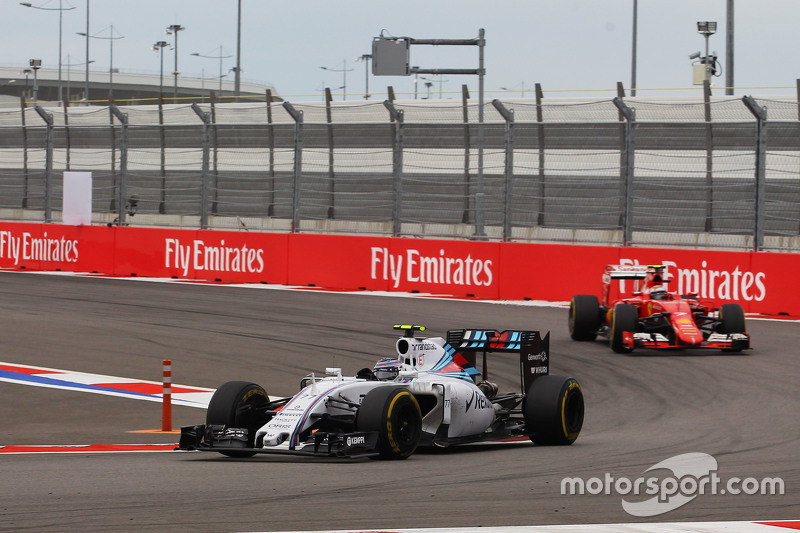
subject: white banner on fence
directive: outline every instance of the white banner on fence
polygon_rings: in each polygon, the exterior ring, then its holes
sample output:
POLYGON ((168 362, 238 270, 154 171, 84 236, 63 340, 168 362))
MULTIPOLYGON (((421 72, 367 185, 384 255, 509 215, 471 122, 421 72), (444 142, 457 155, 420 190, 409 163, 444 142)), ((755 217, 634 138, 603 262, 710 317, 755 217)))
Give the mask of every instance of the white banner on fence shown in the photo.
POLYGON ((63 224, 68 225, 91 225, 92 219, 92 172, 63 172, 63 197, 62 220, 63 224))

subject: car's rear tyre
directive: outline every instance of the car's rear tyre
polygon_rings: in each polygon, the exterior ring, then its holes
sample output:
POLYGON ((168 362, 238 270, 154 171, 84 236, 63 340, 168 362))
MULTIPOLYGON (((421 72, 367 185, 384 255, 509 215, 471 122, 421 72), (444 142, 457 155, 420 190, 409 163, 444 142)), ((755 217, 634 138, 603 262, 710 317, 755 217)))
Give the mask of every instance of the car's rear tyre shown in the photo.
POLYGON ((569 332, 572 339, 578 341, 591 341, 595 340, 600 326, 600 309, 599 302, 596 296, 592 295, 576 295, 571 300, 569 312, 569 332))
MULTIPOLYGON (((255 433, 266 421, 263 414, 264 408, 271 402, 265 390, 257 384, 243 381, 231 381, 223 384, 214 393, 209 403, 206 416, 206 425, 222 425, 228 428, 247 428, 249 434, 248 447, 254 447, 255 433)), ((219 453, 231 457, 252 457, 255 452, 237 452, 225 451, 219 453)))
POLYGON ((582 427, 584 416, 584 399, 579 383, 571 377, 548 375, 535 378, 528 391, 525 401, 523 411, 527 430, 530 434, 530 438, 535 444, 550 445, 570 445, 578 438, 582 427))
POLYGON ((377 431, 379 435, 378 448, 380 459, 405 459, 414 453, 420 441, 422 433, 422 416, 418 402, 408 389, 400 387, 381 386, 369 391, 364 398, 358 410, 356 420, 356 430, 361 431, 377 431))
POLYGON ((615 306, 612 312, 611 321, 609 332, 609 344, 613 351, 619 353, 630 353, 633 347, 627 346, 624 342, 624 332, 636 333, 638 318, 638 312, 636 307, 632 305, 619 303, 615 306))

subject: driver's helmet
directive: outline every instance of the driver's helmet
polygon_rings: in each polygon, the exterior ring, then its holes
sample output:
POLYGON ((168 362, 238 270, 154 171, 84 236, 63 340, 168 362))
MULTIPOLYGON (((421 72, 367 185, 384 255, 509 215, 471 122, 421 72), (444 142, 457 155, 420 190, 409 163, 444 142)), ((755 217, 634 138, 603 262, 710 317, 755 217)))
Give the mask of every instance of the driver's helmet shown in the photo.
POLYGON ((650 292, 650 298, 653 300, 660 300, 667 299, 668 295, 666 289, 662 287, 655 287, 650 292))
POLYGON ((378 380, 383 381, 388 381, 396 378, 401 368, 401 362, 395 358, 382 358, 374 366, 373 371, 378 380))

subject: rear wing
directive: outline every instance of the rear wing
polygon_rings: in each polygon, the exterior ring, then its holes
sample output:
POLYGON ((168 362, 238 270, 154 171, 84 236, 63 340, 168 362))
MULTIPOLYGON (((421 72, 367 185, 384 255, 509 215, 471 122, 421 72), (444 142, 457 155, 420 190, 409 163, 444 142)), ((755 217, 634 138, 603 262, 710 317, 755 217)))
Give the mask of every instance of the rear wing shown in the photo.
POLYGON ((608 279, 633 280, 645 279, 648 274, 657 275, 664 277, 660 283, 666 283, 670 280, 665 277, 666 269, 664 265, 653 264, 647 265, 615 265, 611 264, 606 266, 604 273, 604 277, 608 279))
POLYGON ((644 265, 606 265, 605 274, 609 280, 613 279, 626 280, 634 280, 645 279, 648 272, 648 267, 644 265))
POLYGON ((669 283, 670 279, 667 277, 666 266, 658 264, 642 265, 622 265, 610 264, 605 267, 603 274, 603 305, 609 305, 611 298, 611 284, 612 280, 619 280, 619 290, 620 296, 625 290, 625 280, 633 280, 633 293, 641 291, 643 285, 657 284, 660 285, 669 283))
POLYGON ((475 366, 477 353, 483 353, 482 375, 484 380, 488 380, 488 371, 486 354, 491 352, 510 353, 518 353, 520 360, 521 383, 523 392, 527 391, 536 376, 549 374, 549 331, 542 337, 540 331, 530 330, 507 330, 499 332, 494 330, 484 329, 458 329, 448 331, 446 340, 448 345, 458 352, 475 366))

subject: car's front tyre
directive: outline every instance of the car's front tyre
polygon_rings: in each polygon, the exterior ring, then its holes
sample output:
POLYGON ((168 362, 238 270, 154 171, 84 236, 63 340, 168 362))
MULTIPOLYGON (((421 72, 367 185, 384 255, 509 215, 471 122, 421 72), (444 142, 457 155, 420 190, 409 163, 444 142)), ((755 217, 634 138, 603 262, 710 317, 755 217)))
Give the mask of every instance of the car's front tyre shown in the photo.
MULTIPOLYGON (((264 388, 254 383, 242 381, 231 381, 223 384, 214 393, 209 403, 206 416, 206 426, 219 425, 229 428, 247 428, 249 433, 248 447, 254 447, 255 432, 266 422, 263 413, 270 402, 269 398, 264 388)), ((221 451, 222 454, 231 457, 253 457, 254 452, 221 451)))
POLYGON ((408 389, 400 387, 381 386, 369 391, 364 398, 357 412, 356 427, 357 431, 377 431, 379 435, 378 448, 380 459, 405 459, 414 453, 420 441, 422 433, 422 416, 418 402, 408 389))
POLYGON ((619 353, 629 353, 634 349, 624 343, 624 332, 635 333, 637 329, 638 317, 638 309, 633 305, 620 303, 615 306, 612 312, 609 333, 609 344, 613 351, 619 353))
MULTIPOLYGON (((720 323, 718 327, 719 332, 725 334, 746 333, 746 324, 745 315, 742 307, 738 304, 723 304, 719 310, 719 315, 720 323)), ((737 352, 742 351, 739 349, 726 349, 725 352, 737 352)))
POLYGON ((744 333, 746 330, 746 326, 745 315, 742 307, 738 304, 723 304, 719 310, 720 325, 719 327, 720 333, 730 334, 735 333, 744 333))

